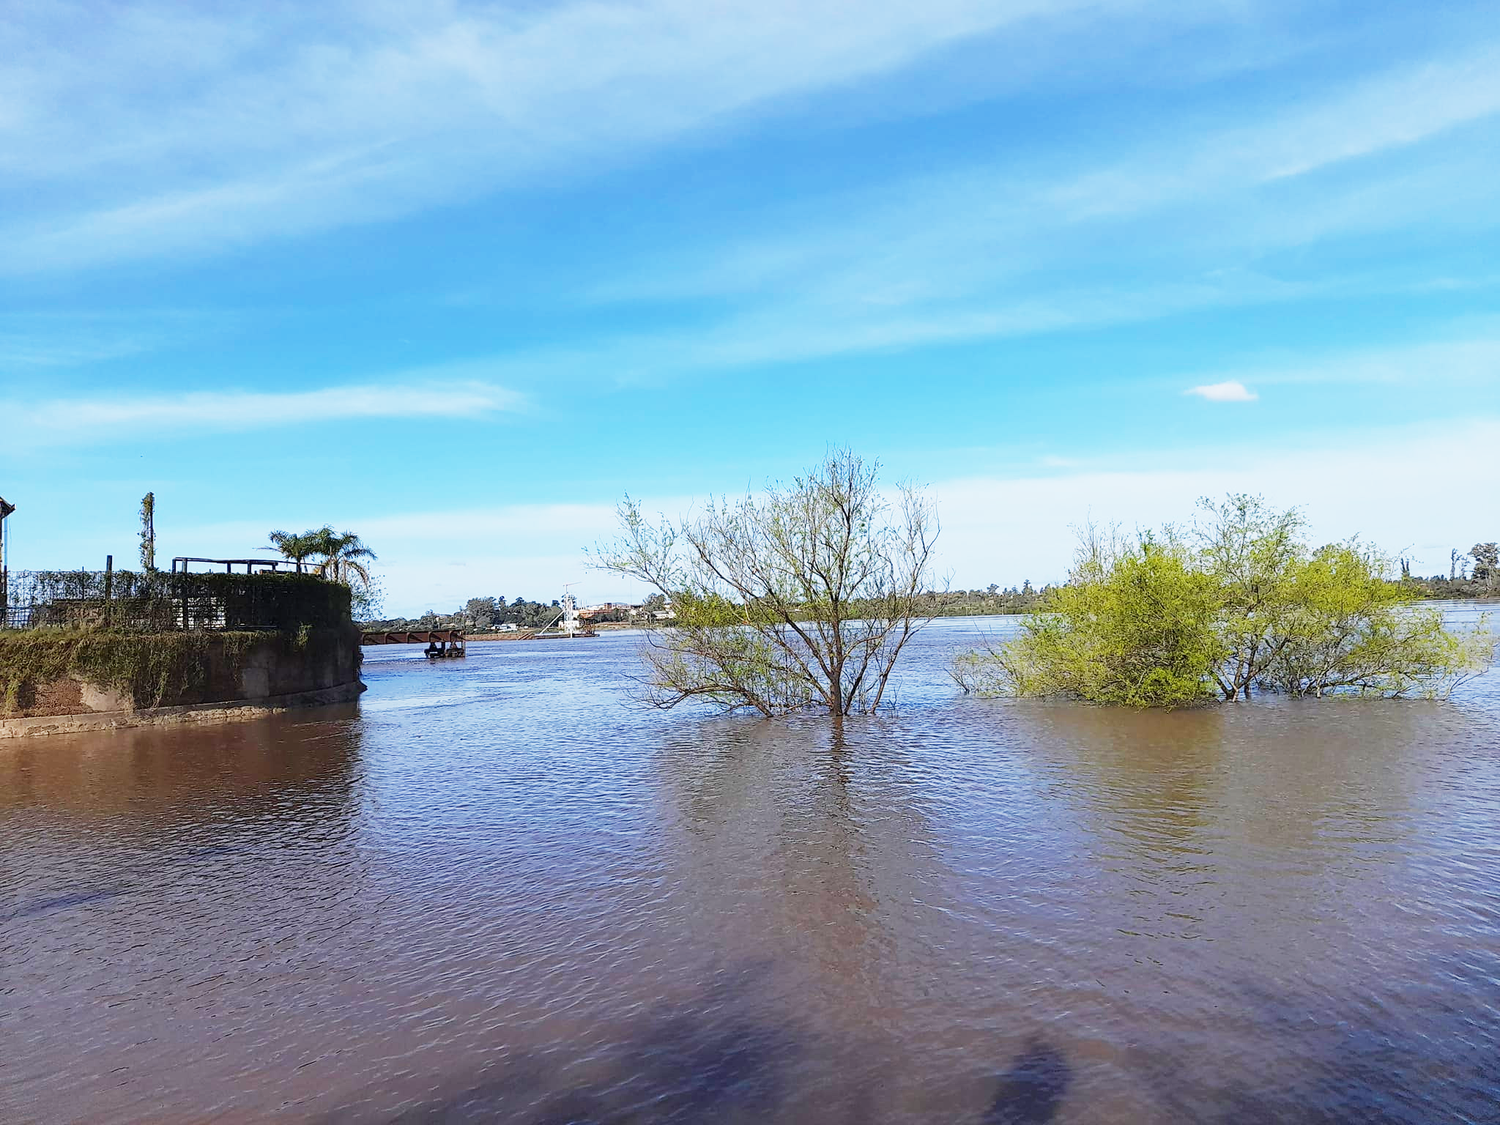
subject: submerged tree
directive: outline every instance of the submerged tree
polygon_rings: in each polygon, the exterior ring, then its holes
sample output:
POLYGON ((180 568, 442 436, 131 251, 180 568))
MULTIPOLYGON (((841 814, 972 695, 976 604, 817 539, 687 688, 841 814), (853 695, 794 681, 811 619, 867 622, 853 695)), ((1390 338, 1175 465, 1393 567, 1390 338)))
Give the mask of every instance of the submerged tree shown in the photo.
POLYGON ((835 451, 811 473, 737 501, 712 501, 697 519, 651 525, 628 496, 619 507, 623 536, 597 553, 601 566, 650 584, 676 614, 653 631, 648 651, 651 702, 664 708, 699 697, 729 709, 751 709, 769 717, 812 706, 838 716, 878 709, 902 649, 928 619, 919 614, 919 596, 928 584, 937 523, 930 502, 914 488, 902 485, 890 501, 877 488, 878 466, 848 451, 835 451))
POLYGON ((1019 635, 1008 643, 963 655, 954 663, 954 676, 966 691, 1042 696, 1058 695, 1130 706, 1178 706, 1202 701, 1213 696, 1212 676, 1222 649, 1215 628, 1216 597, 1211 580, 1195 568, 1189 551, 1169 529, 1161 538, 1146 534, 1134 542, 1122 541, 1116 532, 1085 527, 1068 584, 1052 590, 1043 611, 1023 618, 1019 635))
POLYGON ((1229 495, 1221 505, 1204 498, 1198 507, 1210 518, 1195 527, 1199 569, 1212 579, 1218 598, 1217 629, 1223 648, 1221 666, 1214 671, 1215 682, 1226 699, 1245 696, 1278 656, 1278 644, 1285 635, 1288 618, 1296 608, 1295 571, 1305 550, 1301 537, 1305 524, 1297 509, 1274 513, 1259 496, 1229 495))
POLYGON ((1447 697, 1455 686, 1488 665, 1493 642, 1484 629, 1459 634, 1445 629, 1442 610, 1411 606, 1412 595, 1404 585, 1392 582, 1389 562, 1373 550, 1353 543, 1326 545, 1298 562, 1291 583, 1291 610, 1270 640, 1275 654, 1256 681, 1259 687, 1296 696, 1320 696, 1340 690, 1394 697, 1416 693, 1433 697, 1447 697))
POLYGON ((1172 529, 1122 546, 1114 536, 1104 543, 1090 528, 1067 585, 1050 592, 1040 611, 1025 619, 1018 638, 959 658, 953 673, 965 690, 1042 696, 1059 695, 1105 703, 1173 706, 1210 698, 1249 698, 1252 689, 1308 697, 1342 691, 1391 697, 1415 694, 1445 699, 1459 683, 1489 666, 1494 646, 1485 620, 1466 634, 1446 630, 1440 610, 1414 607, 1411 583, 1397 582, 1391 561, 1355 541, 1309 550, 1297 511, 1273 512, 1258 497, 1230 496, 1221 504, 1201 502, 1208 517, 1184 542, 1172 529))

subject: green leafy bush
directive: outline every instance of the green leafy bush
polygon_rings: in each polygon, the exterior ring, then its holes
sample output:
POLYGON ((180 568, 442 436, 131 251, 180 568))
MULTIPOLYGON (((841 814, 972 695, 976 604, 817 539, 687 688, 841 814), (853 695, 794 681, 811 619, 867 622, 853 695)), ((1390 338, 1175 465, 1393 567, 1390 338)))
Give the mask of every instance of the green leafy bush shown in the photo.
POLYGON ((1067 585, 1049 591, 1038 610, 1025 618, 1017 638, 958 657, 952 672, 965 691, 1026 696, 1062 696, 1101 703, 1168 707, 1249 696, 1253 690, 1319 697, 1332 693, 1447 698, 1458 684, 1488 667, 1495 649, 1487 618, 1465 633, 1445 629, 1441 611, 1417 607, 1411 583, 1396 581, 1390 561, 1357 541, 1310 549, 1297 511, 1272 512, 1257 497, 1231 496, 1222 504, 1202 503, 1210 518, 1184 537, 1172 528, 1128 541, 1087 528, 1067 585))

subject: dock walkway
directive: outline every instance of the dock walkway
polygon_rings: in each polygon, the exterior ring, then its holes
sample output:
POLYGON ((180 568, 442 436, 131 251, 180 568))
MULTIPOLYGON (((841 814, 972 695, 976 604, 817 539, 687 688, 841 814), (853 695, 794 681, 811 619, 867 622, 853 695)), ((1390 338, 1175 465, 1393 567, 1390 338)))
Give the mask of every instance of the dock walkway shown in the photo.
POLYGON ((409 644, 428 644, 425 653, 429 659, 458 658, 466 655, 466 639, 463 629, 446 628, 431 630, 401 630, 364 632, 361 636, 361 644, 366 645, 409 644))

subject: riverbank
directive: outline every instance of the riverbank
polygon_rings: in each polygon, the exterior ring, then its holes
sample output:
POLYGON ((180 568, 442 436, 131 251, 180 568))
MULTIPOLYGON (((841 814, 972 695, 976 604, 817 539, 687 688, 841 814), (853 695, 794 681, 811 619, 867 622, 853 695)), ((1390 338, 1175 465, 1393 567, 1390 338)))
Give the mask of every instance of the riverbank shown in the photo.
MULTIPOLYGON (((523 630, 483 633, 464 633, 465 643, 479 642, 536 640, 540 637, 549 638, 559 638, 562 634, 554 633, 543 633, 538 630, 523 630)), ((591 627, 596 633, 642 631, 643 626, 627 623, 602 623, 591 627)), ((580 637, 588 635, 579 633, 580 637)))

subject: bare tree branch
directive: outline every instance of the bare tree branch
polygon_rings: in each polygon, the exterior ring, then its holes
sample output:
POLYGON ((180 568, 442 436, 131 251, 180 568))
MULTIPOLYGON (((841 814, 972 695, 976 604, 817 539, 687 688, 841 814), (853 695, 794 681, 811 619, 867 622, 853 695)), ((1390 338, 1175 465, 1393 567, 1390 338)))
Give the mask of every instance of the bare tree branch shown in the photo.
POLYGON ((595 553, 600 566, 648 583, 668 598, 677 616, 657 629, 647 650, 653 704, 670 707, 692 698, 707 698, 728 709, 748 709, 772 716, 816 705, 838 716, 878 709, 896 663, 908 641, 930 619, 918 610, 931 576, 932 549, 939 529, 931 502, 909 484, 898 487, 899 502, 893 506, 878 489, 878 464, 838 449, 811 473, 737 501, 712 500, 696 519, 651 526, 628 496, 620 506, 621 538, 595 553))

